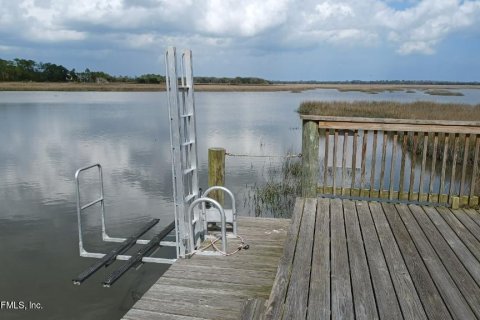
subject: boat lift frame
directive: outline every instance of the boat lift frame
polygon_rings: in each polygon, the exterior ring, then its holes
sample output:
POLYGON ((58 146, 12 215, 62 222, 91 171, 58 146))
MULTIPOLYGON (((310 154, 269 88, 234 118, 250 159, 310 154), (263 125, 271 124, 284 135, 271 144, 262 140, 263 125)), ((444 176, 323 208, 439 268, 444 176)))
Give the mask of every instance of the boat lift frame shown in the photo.
POLYGON ((179 258, 190 258, 193 254, 206 255, 222 255, 227 251, 227 238, 237 236, 236 211, 235 198, 232 192, 223 186, 214 186, 209 188, 202 194, 198 186, 198 173, 197 142, 192 63, 192 55, 191 50, 183 50, 181 58, 177 59, 176 49, 170 46, 165 53, 166 73, 166 86, 170 127, 170 135, 172 162, 172 176, 174 207, 174 221, 167 226, 150 240, 140 239, 142 235, 151 229, 158 223, 160 219, 153 219, 129 238, 111 237, 107 232, 105 209, 104 187, 102 166, 98 163, 80 168, 75 172, 76 194, 76 204, 78 224, 80 256, 100 259, 88 268, 73 280, 74 284, 80 284, 104 266, 108 266, 116 260, 126 260, 128 261, 104 280, 103 285, 108 287, 118 280, 124 273, 134 266, 147 262, 153 263, 172 264, 179 258), (103 241, 121 243, 118 247, 107 254, 87 251, 84 246, 82 220, 82 211, 95 205, 99 205, 100 210, 103 241), (81 201, 80 178, 83 172, 92 170, 97 167, 100 187, 99 192, 99 197, 95 200, 83 205, 81 201), (221 223, 222 252, 203 251, 200 247, 203 241, 208 238, 217 237, 208 234, 208 222, 221 223), (176 253, 177 259, 170 259, 147 256, 152 252, 162 246, 176 247, 176 253), (232 208, 224 209, 221 204, 207 195, 213 190, 218 190, 228 194, 231 200, 232 208), (130 255, 123 254, 135 244, 145 245, 136 254, 130 255), (175 230, 175 241, 168 241, 162 240, 173 230, 175 230), (232 225, 233 232, 227 232, 227 223, 232 225), (206 209, 206 203, 212 206, 206 209))
MULTIPOLYGON (((84 246, 83 241, 82 211, 96 204, 100 203, 100 207, 102 231, 102 240, 106 242, 115 242, 120 243, 126 241, 127 238, 110 237, 107 232, 106 228, 104 188, 103 179, 103 173, 102 166, 98 163, 83 167, 77 170, 75 174, 76 190, 76 202, 79 238, 79 246, 80 256, 94 258, 102 258, 107 254, 87 251, 84 246), (81 204, 80 183, 80 179, 81 173, 89 170, 97 167, 100 186, 100 194, 99 198, 82 206, 81 204)), ((171 259, 147 257, 143 257, 142 262, 147 262, 173 264, 177 259, 171 259)), ((176 246, 176 242, 170 241, 161 241, 160 246, 176 246)), ((129 260, 132 256, 120 254, 116 256, 116 260, 129 260)), ((137 239, 135 244, 148 244, 151 240, 137 239)))

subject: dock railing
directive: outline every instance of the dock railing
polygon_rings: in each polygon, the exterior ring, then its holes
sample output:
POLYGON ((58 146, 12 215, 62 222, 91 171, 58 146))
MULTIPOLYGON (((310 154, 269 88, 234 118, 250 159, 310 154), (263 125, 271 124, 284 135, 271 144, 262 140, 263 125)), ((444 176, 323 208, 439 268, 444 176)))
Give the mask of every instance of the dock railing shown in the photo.
POLYGON ((306 115, 300 115, 303 123, 302 142, 302 197, 312 197, 320 194, 353 198, 357 198, 426 203, 434 203, 454 207, 474 207, 479 205, 480 181, 479 172, 480 122, 453 121, 404 120, 379 118, 337 117, 306 115))

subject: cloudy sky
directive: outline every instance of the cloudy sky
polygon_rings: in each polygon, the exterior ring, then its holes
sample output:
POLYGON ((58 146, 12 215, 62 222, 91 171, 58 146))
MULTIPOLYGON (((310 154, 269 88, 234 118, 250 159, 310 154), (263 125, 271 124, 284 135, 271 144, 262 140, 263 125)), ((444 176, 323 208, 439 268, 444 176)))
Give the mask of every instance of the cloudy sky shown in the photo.
POLYGON ((387 79, 480 81, 480 0, 468 1, 444 0, 181 0, 0 0, 0 58, 11 59, 18 57, 61 64, 68 68, 100 70, 116 75, 139 75, 145 73, 164 73, 163 53, 167 45, 192 48, 194 56, 194 71, 196 75, 213 76, 255 76, 276 80, 368 80, 387 79))

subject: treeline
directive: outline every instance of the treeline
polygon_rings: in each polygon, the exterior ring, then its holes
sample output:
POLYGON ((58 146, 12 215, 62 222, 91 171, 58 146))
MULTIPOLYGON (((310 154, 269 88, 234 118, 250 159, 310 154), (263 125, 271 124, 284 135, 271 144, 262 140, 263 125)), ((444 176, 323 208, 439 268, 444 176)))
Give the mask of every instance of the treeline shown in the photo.
POLYGON ((160 83, 165 81, 164 76, 150 74, 139 76, 141 77, 114 76, 102 71, 92 71, 87 68, 83 71, 70 70, 63 66, 52 63, 37 62, 32 60, 22 59, 17 58, 13 60, 6 60, 0 59, 0 81, 22 81, 45 82, 84 82, 88 83, 101 82, 127 82, 150 83, 160 83))
MULTIPOLYGON (((84 82, 91 83, 99 82, 103 83, 110 82, 123 82, 153 84, 165 83, 165 76, 157 74, 145 74, 137 77, 121 76, 114 76, 102 71, 92 71, 88 68, 83 71, 77 71, 74 69, 69 70, 63 66, 52 63, 46 63, 17 58, 13 60, 6 60, 0 59, 0 81, 23 81, 46 82, 84 82)), ((270 84, 271 82, 264 79, 252 77, 219 78, 215 77, 195 77, 195 83, 214 84, 228 84, 232 85, 249 84, 270 84)))
POLYGON ((19 59, 17 58, 12 61, 0 59, 0 81, 49 81, 54 82, 65 81, 70 77, 71 71, 64 67, 63 66, 50 63, 38 63, 32 60, 19 59))
MULTIPOLYGON (((271 84, 271 82, 267 80, 259 78, 253 77, 237 77, 233 78, 223 77, 206 77, 200 76, 198 77, 194 77, 195 84, 215 84, 238 85, 262 85, 271 84)), ((165 77, 163 76, 152 74, 148 74, 140 76, 134 79, 135 82, 140 83, 165 83, 165 77)))
MULTIPOLYGON (((45 82, 78 82, 93 83, 98 82, 102 83, 111 82, 123 82, 149 84, 156 84, 165 83, 165 76, 157 74, 145 74, 137 77, 121 76, 114 76, 102 71, 92 71, 88 68, 83 71, 70 70, 63 66, 51 63, 36 62, 36 61, 17 58, 13 60, 6 60, 0 59, 0 81, 22 81, 45 82)), ((214 77, 195 77, 195 83, 212 84, 228 84, 232 85, 249 84, 269 84, 271 81, 253 77, 218 78, 214 77)))
POLYGON ((219 78, 215 77, 195 77, 195 83, 208 84, 218 84, 241 85, 262 85, 271 84, 272 82, 264 79, 253 77, 237 77, 233 78, 223 77, 219 78))
MULTIPOLYGON (((114 76, 102 71, 92 71, 87 68, 83 71, 70 70, 63 66, 52 63, 37 62, 32 60, 22 59, 4 60, 0 58, 0 81, 23 81, 46 82, 81 82, 92 83, 99 82, 103 83, 110 82, 138 83, 147 84, 156 84, 165 83, 165 76, 157 74, 146 74, 134 77, 128 76, 114 76)), ((287 84, 356 84, 377 85, 382 84, 393 85, 397 84, 412 85, 480 85, 479 81, 462 82, 446 81, 424 80, 383 80, 365 81, 361 80, 339 81, 318 81, 314 80, 302 81, 271 81, 256 77, 211 77, 199 76, 194 78, 195 83, 202 84, 250 85, 287 84)))

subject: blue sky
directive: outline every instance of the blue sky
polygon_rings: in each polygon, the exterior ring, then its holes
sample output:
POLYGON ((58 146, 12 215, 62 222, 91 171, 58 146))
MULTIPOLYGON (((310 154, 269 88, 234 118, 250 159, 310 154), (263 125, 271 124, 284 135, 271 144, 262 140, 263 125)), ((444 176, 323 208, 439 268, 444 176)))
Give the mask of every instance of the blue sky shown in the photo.
POLYGON ((138 75, 146 73, 164 73, 163 52, 168 45, 193 49, 195 74, 207 76, 255 76, 275 80, 425 80, 480 81, 480 1, 434 0, 251 0, 77 0, 0 0, 0 59, 12 59, 18 57, 61 64, 68 68, 102 70, 114 75, 138 75))

